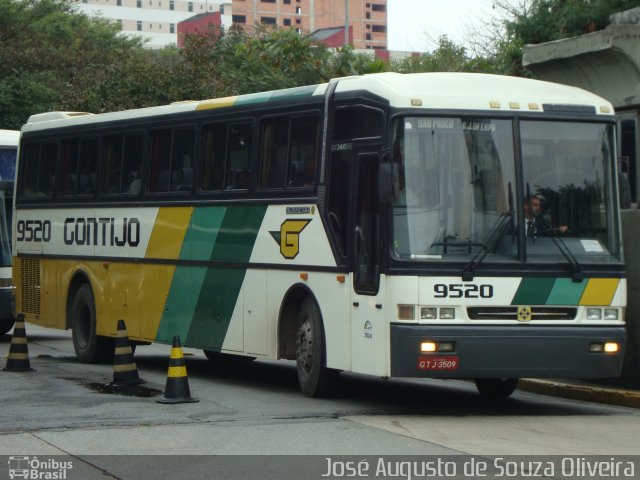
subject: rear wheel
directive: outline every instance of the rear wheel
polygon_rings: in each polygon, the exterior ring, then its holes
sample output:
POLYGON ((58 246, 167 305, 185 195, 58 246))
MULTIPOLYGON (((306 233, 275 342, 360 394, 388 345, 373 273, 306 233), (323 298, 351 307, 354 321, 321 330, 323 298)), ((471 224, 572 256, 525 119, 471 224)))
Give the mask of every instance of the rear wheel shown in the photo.
POLYGON ((105 363, 113 360, 114 348, 113 338, 98 336, 97 334, 95 304, 94 298, 91 287, 87 284, 82 284, 74 296, 70 310, 73 342, 75 352, 78 359, 81 363, 105 363))
POLYGON ((307 298, 303 303, 300 309, 296 339, 296 358, 298 379, 302 392, 308 397, 322 397, 330 395, 335 389, 339 371, 326 368, 326 354, 324 346, 324 335, 322 321, 318 307, 313 299, 307 298))
POLYGON ((518 379, 510 379, 506 378, 504 379, 476 379, 475 382, 478 390, 481 395, 491 398, 507 398, 513 393, 517 385, 518 379))

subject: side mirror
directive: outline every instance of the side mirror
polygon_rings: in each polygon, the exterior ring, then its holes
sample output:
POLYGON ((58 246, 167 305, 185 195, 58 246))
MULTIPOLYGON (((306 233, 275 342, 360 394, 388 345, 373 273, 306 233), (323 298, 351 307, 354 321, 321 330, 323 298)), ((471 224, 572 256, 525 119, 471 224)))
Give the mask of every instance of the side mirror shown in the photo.
POLYGON ((380 201, 386 203, 391 203, 398 197, 398 168, 397 164, 390 162, 383 162, 379 164, 378 175, 378 192, 380 201))

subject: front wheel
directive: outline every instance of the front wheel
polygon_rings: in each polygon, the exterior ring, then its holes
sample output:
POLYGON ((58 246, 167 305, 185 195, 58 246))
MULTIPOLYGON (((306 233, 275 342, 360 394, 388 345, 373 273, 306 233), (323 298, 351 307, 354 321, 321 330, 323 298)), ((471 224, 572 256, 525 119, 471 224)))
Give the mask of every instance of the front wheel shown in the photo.
POLYGON ((322 397, 330 395, 335 389, 339 372, 326 367, 325 340, 320 312, 314 300, 308 297, 303 303, 300 309, 296 339, 296 357, 298 381, 302 391, 307 397, 322 397))
POLYGON ((503 379, 475 379, 476 386, 480 394, 486 397, 493 398, 507 398, 513 393, 516 388, 519 379, 511 379, 505 378, 503 379))
POLYGON ((112 338, 99 336, 97 334, 95 303, 91 287, 87 284, 82 284, 75 294, 72 302, 70 311, 73 343, 75 352, 78 359, 81 363, 104 363, 112 361, 114 352, 114 343, 112 338))

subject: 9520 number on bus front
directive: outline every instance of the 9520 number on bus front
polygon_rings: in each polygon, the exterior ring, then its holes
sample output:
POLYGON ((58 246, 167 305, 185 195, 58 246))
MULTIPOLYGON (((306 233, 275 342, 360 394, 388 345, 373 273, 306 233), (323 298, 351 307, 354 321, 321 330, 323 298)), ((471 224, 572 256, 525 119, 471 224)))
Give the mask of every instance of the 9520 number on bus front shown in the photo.
POLYGON ((450 356, 448 357, 419 357, 417 367, 418 370, 433 371, 448 371, 457 370, 459 363, 458 356, 450 356))

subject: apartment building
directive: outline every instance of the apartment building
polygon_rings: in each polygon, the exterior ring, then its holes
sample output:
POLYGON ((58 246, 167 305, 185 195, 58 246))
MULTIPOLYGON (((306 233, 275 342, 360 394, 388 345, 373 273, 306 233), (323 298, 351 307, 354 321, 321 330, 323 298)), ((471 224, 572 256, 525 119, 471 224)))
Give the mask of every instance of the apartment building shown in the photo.
POLYGON ((352 30, 350 34, 353 46, 358 49, 387 49, 387 0, 233 0, 232 22, 251 25, 255 22, 274 25, 281 27, 292 27, 304 34, 315 32, 319 30, 344 26, 346 17, 346 8, 348 4, 348 22, 352 30))
POLYGON ((215 16, 222 26, 227 28, 236 23, 251 27, 255 22, 287 28, 293 28, 305 35, 323 29, 340 27, 345 25, 346 4, 349 8, 348 19, 350 27, 350 40, 356 49, 386 49, 387 41, 387 0, 76 0, 79 11, 91 16, 98 15, 118 23, 126 34, 144 36, 148 41, 147 45, 152 48, 159 48, 171 44, 177 44, 177 24, 198 15, 220 12, 219 19, 215 16))
POLYGON ((232 17, 231 13, 232 7, 231 1, 193 0, 76 0, 79 11, 90 16, 97 15, 115 22, 119 24, 125 34, 142 36, 148 40, 147 46, 151 48, 160 48, 177 42, 178 23, 199 14, 220 12, 220 23, 226 27, 231 26, 232 17))

